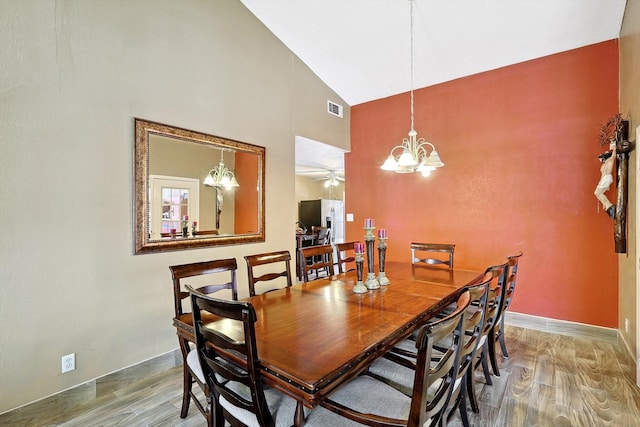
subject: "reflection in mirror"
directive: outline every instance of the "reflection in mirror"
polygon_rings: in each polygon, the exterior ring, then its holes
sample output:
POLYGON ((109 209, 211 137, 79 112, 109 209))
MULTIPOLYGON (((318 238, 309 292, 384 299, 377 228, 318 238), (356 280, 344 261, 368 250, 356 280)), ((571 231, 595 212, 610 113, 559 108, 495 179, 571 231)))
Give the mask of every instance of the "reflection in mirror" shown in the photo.
POLYGON ((136 253, 264 241, 264 148, 254 145, 139 119, 135 119, 136 137, 135 145, 136 203, 136 253))

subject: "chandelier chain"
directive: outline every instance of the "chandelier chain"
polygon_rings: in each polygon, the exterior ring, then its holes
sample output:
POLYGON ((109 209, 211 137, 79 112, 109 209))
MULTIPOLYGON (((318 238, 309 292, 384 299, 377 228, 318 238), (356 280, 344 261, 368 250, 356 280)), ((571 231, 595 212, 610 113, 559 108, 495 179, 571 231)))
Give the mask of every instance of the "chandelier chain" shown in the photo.
POLYGON ((414 130, 414 93, 413 88, 414 84, 413 67, 414 69, 413 56, 414 45, 413 22, 413 0, 409 0, 410 6, 410 88, 411 110, 411 130, 414 130))

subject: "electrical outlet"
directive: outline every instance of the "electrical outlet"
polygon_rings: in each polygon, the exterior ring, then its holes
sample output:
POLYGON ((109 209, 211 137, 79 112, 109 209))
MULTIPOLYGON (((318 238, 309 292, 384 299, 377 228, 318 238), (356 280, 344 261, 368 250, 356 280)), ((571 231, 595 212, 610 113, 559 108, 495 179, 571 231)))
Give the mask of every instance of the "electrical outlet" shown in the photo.
POLYGON ((74 353, 63 356, 62 355, 61 366, 61 372, 64 373, 74 370, 75 370, 75 353, 74 353))
POLYGON ((625 317, 624 324, 625 332, 628 333, 629 331, 629 320, 626 318, 625 317))

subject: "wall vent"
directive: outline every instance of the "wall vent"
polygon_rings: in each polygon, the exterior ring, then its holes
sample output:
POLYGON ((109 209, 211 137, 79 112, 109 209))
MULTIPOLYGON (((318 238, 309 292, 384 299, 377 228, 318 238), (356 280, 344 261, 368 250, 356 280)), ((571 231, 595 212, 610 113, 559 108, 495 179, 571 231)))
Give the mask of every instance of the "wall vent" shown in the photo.
POLYGON ((327 101, 327 103, 328 113, 329 113, 341 118, 343 117, 343 106, 338 104, 331 101, 327 101))

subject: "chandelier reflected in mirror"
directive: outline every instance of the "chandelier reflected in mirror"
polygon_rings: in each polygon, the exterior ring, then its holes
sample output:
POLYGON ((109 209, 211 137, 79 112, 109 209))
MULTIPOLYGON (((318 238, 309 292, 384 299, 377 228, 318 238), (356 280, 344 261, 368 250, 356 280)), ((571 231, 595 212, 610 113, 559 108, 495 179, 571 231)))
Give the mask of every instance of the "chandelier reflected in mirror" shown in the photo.
POLYGON ((219 165, 210 170, 204 181, 204 186, 214 187, 217 189, 222 188, 229 190, 232 188, 239 187, 239 184, 235 177, 234 173, 224 165, 224 157, 223 159, 224 150, 221 150, 221 157, 219 165))
POLYGON ((433 144, 427 141, 423 138, 418 138, 417 133, 414 129, 414 102, 413 79, 413 0, 409 0, 410 8, 410 64, 411 86, 410 94, 411 112, 411 129, 408 134, 408 138, 404 138, 401 144, 392 148, 390 153, 383 165, 381 167, 382 170, 391 171, 398 173, 411 173, 418 172, 425 176, 429 176, 431 172, 437 168, 444 166, 433 144))

